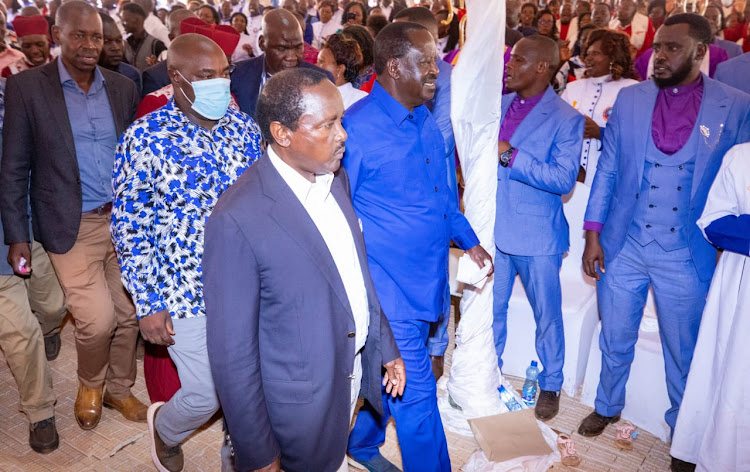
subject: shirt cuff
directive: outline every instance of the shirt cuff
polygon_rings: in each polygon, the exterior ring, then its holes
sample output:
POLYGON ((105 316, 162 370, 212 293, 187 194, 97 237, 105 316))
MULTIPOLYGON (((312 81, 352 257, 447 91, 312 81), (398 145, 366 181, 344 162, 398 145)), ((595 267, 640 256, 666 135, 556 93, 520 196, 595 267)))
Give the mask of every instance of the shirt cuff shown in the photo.
POLYGON ((512 168, 514 161, 517 155, 519 150, 518 149, 514 149, 512 156, 509 162, 507 167, 512 168))
POLYGON ((584 224, 583 229, 586 230, 594 231, 600 234, 603 228, 603 224, 598 222, 586 221, 584 224))

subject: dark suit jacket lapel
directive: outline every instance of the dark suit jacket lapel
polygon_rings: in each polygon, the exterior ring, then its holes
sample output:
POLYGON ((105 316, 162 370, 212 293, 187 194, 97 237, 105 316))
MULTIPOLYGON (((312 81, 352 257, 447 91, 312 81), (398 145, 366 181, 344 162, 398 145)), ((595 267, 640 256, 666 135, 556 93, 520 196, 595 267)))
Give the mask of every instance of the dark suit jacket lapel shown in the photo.
POLYGON ((270 215, 305 251, 310 257, 326 279, 341 303, 349 314, 353 318, 349 301, 342 281, 326 243, 312 220, 302 204, 277 171, 266 153, 256 164, 263 186, 264 193, 275 201, 270 215))
MULTIPOLYGON (((715 82, 704 75, 704 91, 700 109, 697 119, 699 128, 698 145, 691 192, 691 198, 694 196, 700 185, 706 169, 718 146, 724 130, 724 125, 731 106, 731 99, 715 82)), ((721 159, 723 155, 716 156, 721 159)))
POLYGON ((58 61, 61 59, 58 59, 44 66, 43 72, 47 77, 48 81, 47 94, 46 99, 49 105, 49 111, 54 121, 57 125, 62 139, 72 156, 75 157, 76 153, 72 130, 58 70, 58 61))

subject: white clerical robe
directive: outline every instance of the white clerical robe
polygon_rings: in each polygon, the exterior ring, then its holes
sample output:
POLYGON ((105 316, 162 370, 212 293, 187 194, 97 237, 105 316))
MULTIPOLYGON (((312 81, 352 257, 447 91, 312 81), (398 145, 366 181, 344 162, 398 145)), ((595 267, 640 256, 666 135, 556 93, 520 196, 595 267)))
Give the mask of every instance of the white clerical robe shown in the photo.
MULTIPOLYGON (((750 344, 746 335, 750 332, 750 256, 726 251, 720 257, 708 295, 689 375, 672 442, 671 455, 679 459, 697 464, 696 471, 749 471, 750 467, 750 378, 747 374, 750 367, 750 344)), ((750 214, 750 143, 736 145, 725 156, 720 170, 711 188, 703 214, 696 224, 703 230, 716 220, 729 215, 750 214)))

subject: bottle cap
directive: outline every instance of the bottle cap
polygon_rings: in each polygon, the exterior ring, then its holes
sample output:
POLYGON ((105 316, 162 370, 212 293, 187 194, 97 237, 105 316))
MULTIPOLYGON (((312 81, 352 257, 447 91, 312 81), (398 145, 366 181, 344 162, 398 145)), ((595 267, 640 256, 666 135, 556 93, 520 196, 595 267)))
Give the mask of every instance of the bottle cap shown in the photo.
POLYGON ((537 367, 538 363, 537 365, 537 361, 533 360, 531 362, 531 366, 533 367, 537 367))

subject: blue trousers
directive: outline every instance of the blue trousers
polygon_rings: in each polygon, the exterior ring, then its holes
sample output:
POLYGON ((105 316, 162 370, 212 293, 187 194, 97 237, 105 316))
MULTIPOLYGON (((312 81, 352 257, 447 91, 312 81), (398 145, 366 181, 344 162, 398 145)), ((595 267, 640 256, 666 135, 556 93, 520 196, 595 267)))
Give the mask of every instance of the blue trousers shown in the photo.
POLYGON ((451 301, 450 286, 446 283, 443 309, 437 320, 430 324, 430 330, 427 345, 428 352, 430 356, 436 356, 440 357, 444 356, 448 346, 449 340, 448 327, 450 320, 451 301))
POLYGON ((366 401, 358 413, 354 427, 350 434, 348 444, 348 452, 354 459, 368 460, 379 454, 379 446, 384 443, 386 426, 390 417, 394 416, 402 457, 403 468, 405 472, 450 472, 451 468, 446 439, 438 410, 436 386, 426 345, 430 322, 416 320, 390 321, 391 329, 405 364, 407 381, 403 396, 394 399, 383 390, 383 402, 384 416, 378 415, 366 401))
POLYGON ((494 337, 499 366, 502 371, 502 356, 505 346, 507 334, 507 319, 508 305, 516 275, 520 276, 536 321, 535 345, 537 353, 543 365, 543 369, 538 378, 539 386, 542 390, 559 391, 563 383, 563 370, 565 347, 561 305, 562 301, 559 274, 562 262, 562 255, 538 256, 516 256, 507 254, 497 249, 495 259, 494 300, 493 309, 494 313, 493 328, 494 337))
POLYGON ((710 281, 701 281, 688 248, 665 252, 655 241, 643 247, 629 236, 621 252, 605 266, 606 271, 597 284, 598 301, 601 320, 600 346, 602 353, 602 365, 595 406, 597 413, 606 416, 614 416, 622 410, 625 403, 626 387, 638 337, 639 328, 647 298, 649 285, 653 286, 660 335, 665 364, 667 386, 671 407, 665 414, 665 421, 674 429, 693 354, 710 281))

